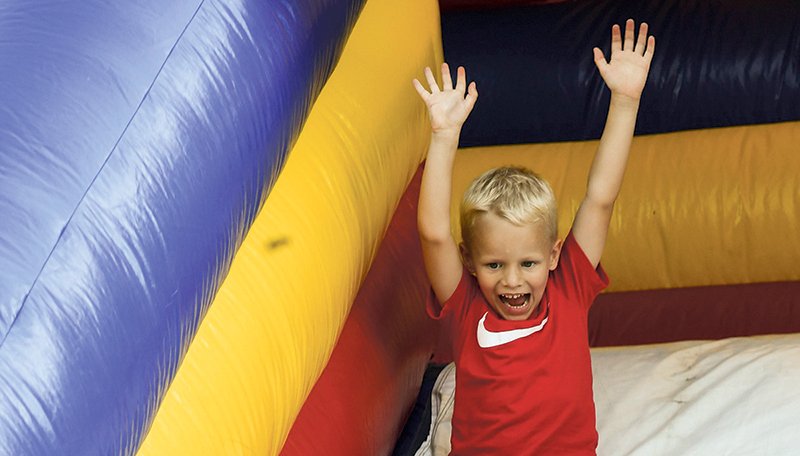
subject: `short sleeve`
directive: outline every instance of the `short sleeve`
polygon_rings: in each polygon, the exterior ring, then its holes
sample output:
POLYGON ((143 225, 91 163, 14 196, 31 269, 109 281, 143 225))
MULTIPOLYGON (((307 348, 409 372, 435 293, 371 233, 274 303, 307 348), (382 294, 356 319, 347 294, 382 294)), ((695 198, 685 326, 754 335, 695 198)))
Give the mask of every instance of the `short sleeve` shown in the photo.
POLYGON ((463 268, 460 280, 456 288, 449 299, 445 302, 440 304, 431 288, 427 299, 426 306, 427 313, 432 319, 440 321, 458 319, 461 313, 466 310, 466 306, 470 297, 470 280, 471 276, 467 270, 463 268))
POLYGON ((458 339, 460 326, 464 319, 469 307, 469 303, 477 289, 469 272, 464 267, 459 283, 450 298, 445 302, 440 304, 431 288, 426 303, 427 314, 436 321, 438 327, 437 346, 433 360, 440 363, 451 362, 454 358, 454 342, 458 339))
POLYGON ((578 302, 583 307, 588 309, 598 294, 609 285, 609 279, 600 263, 597 268, 593 268, 581 247, 574 238, 572 231, 570 231, 563 244, 558 266, 555 272, 556 278, 563 283, 565 292, 578 302))

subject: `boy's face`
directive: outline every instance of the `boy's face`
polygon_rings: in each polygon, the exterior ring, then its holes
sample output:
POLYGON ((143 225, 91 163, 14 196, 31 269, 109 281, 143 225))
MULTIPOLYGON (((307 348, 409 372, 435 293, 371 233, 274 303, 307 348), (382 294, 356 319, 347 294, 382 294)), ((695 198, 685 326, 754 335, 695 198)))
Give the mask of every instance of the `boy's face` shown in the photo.
POLYGON ((476 276, 483 295, 499 316, 507 320, 524 320, 530 317, 539 305, 547 283, 549 272, 557 266, 562 241, 550 242, 544 227, 539 224, 516 225, 490 212, 479 216, 473 227, 471 246, 462 246, 462 254, 468 270, 476 276))

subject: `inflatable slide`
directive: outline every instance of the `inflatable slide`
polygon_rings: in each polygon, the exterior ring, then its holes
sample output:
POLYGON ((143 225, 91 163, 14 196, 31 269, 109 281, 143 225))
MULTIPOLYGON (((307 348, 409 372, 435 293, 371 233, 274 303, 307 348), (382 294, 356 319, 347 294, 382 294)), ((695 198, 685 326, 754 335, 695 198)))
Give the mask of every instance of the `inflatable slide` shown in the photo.
MULTIPOLYGON (((277 454, 308 392, 324 367, 395 210, 424 153, 427 129, 423 110, 403 93, 420 66, 441 62, 438 13, 434 2, 346 1, 197 1, 119 5, 104 2, 16 2, 0 7, 2 80, 0 213, 0 454, 277 454)), ((419 377, 427 361, 426 328, 417 324, 420 337, 410 344, 398 333, 409 376, 419 377)), ((385 282, 366 298, 384 298, 387 306, 416 297, 392 291, 385 282)), ((407 380, 390 405, 400 407, 416 394, 415 380, 407 380)), ((390 277, 398 289, 422 276, 412 271, 390 277)), ((412 307, 408 303, 398 308, 396 324, 412 307)))
POLYGON ((709 2, 697 0, 644 1, 404 0, 193 0, 132 2, 29 0, 0 5, 0 451, 0 455, 219 455, 412 454, 443 415, 421 418, 431 396, 418 393, 428 364, 437 358, 437 329, 423 311, 428 290, 416 235, 416 198, 429 132, 425 112, 410 83, 427 66, 466 65, 482 96, 464 131, 453 192, 457 197, 473 176, 490 167, 513 162, 533 168, 550 180, 560 201, 559 226, 568 227, 583 189, 608 97, 590 59, 592 46, 605 44, 609 27, 630 17, 648 21, 660 47, 645 92, 631 158, 603 261, 613 286, 595 302, 588 327, 593 350, 601 454, 751 454, 760 448, 776 455, 798 443, 789 423, 797 423, 796 391, 800 297, 800 181, 800 8, 791 0, 709 2), (736 432, 747 427, 771 432, 759 448, 736 432), (621 408, 617 392, 635 392, 621 408), (750 344, 738 349, 733 335, 750 344))

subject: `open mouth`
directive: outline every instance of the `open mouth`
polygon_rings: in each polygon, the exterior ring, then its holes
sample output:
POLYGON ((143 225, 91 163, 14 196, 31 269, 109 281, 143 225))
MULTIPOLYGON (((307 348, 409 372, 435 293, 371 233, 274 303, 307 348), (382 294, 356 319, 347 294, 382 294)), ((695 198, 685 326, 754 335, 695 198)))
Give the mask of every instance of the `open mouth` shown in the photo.
POLYGON ((530 300, 530 293, 518 293, 516 294, 500 294, 499 297, 500 301, 512 308, 520 308, 526 306, 530 300))

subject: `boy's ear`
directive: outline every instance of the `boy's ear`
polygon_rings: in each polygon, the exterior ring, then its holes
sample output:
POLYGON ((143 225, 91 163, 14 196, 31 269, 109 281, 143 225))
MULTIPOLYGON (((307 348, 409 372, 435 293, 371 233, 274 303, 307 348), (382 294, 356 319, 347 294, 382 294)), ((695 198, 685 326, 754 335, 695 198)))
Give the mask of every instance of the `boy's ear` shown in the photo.
POLYGON ((559 258, 560 260, 560 255, 561 249, 563 245, 563 239, 557 239, 554 244, 551 251, 550 263, 549 270, 555 270, 558 264, 559 258))
POLYGON ((466 245, 462 241, 459 246, 461 257, 463 263, 469 272, 473 275, 477 274, 476 273, 474 262, 466 245))

